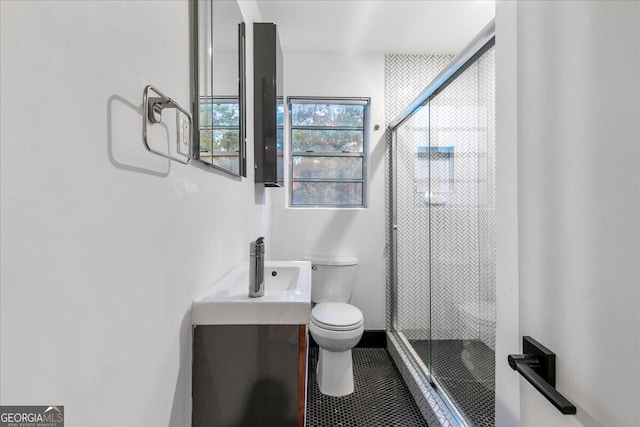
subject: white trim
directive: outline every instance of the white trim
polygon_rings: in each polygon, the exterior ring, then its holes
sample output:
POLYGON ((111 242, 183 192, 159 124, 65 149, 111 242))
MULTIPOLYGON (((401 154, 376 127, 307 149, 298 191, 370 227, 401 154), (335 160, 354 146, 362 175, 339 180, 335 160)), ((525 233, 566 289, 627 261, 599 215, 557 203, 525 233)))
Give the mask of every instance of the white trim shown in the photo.
POLYGON ((328 104, 351 105, 368 105, 370 102, 370 98, 364 97, 360 98, 354 97, 301 97, 291 96, 287 98, 287 103, 306 104, 313 104, 324 103, 328 104))
POLYGON ((496 402, 495 425, 499 427, 520 427, 520 377, 507 364, 507 355, 511 353, 520 353, 518 243, 518 172, 517 168, 518 136, 517 85, 518 81, 517 52, 517 2, 505 1, 498 1, 496 7, 496 236, 496 310, 496 402))

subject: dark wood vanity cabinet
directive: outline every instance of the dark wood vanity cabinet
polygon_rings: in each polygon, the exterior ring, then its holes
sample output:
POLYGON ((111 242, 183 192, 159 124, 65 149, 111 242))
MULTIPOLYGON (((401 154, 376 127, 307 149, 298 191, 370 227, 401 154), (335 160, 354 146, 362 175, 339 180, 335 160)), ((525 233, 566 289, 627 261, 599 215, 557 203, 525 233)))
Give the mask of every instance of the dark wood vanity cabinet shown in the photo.
POLYGON ((193 404, 192 427, 242 427, 246 426, 303 427, 305 422, 307 344, 307 325, 196 325, 194 329, 193 362, 192 373, 193 377, 192 390, 193 404))

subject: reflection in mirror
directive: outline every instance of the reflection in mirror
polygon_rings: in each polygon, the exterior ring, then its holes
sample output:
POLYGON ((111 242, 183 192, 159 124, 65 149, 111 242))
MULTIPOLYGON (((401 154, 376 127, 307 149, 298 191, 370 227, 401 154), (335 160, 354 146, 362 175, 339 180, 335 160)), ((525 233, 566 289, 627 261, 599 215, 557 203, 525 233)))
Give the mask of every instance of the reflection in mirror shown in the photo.
POLYGON ((283 97, 277 97, 276 114, 276 141, 277 163, 277 182, 280 187, 284 187, 284 113, 285 115, 283 97))
POLYGON ((195 157, 206 164, 236 176, 246 176, 245 111, 245 68, 244 64, 245 40, 243 19, 237 1, 194 0, 192 4, 197 33, 192 36, 197 42, 194 68, 197 72, 194 88, 194 98, 198 100, 195 115, 198 135, 193 135, 196 142, 195 157))

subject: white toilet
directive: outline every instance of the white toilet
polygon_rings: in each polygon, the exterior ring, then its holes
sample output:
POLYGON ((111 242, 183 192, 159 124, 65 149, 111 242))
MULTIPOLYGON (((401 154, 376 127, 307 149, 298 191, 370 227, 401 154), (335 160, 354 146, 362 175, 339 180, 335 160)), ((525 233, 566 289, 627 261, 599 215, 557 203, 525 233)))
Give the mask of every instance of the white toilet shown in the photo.
POLYGON ((351 394, 354 390, 352 357, 351 350, 361 339, 364 329, 362 312, 355 306, 348 304, 355 284, 358 259, 354 257, 306 257, 312 264, 312 278, 311 301, 316 304, 311 311, 309 329, 312 336, 319 347, 319 358, 317 368, 317 377, 319 389, 321 393, 332 396, 342 396, 351 394))

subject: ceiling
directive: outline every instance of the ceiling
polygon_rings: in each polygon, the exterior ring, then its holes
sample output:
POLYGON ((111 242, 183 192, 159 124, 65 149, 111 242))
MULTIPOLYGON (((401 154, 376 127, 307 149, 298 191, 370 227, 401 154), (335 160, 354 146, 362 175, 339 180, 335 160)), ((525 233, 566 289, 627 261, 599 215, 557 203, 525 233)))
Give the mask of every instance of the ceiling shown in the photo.
POLYGON ((450 54, 459 52, 495 15, 495 1, 475 0, 313 0, 257 0, 258 5, 263 21, 277 24, 283 51, 351 52, 356 53, 397 53, 450 54))

